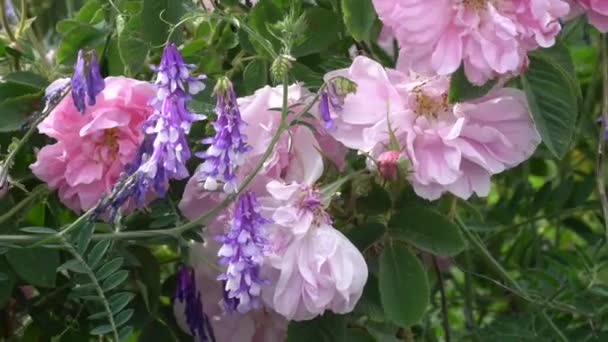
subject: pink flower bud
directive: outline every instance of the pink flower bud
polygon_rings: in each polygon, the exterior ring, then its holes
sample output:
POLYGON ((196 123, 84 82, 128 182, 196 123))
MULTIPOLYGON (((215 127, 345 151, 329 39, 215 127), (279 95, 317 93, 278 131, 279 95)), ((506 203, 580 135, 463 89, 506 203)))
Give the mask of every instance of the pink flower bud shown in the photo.
POLYGON ((378 169, 381 176, 387 179, 395 179, 397 175, 398 165, 398 161, 402 155, 400 151, 387 151, 382 153, 378 159, 378 169))

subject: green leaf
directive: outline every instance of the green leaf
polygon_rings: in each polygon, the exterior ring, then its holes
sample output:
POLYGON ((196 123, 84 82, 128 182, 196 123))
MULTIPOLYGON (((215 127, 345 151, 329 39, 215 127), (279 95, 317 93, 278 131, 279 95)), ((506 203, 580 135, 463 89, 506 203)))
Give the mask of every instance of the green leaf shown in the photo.
POLYGON ((521 79, 524 88, 535 125, 548 149, 558 158, 562 158, 568 150, 572 142, 576 126, 576 121, 578 113, 578 86, 572 75, 573 66, 567 50, 559 54, 557 50, 551 49, 549 50, 538 50, 530 54, 530 66, 521 79))
POLYGON ((320 342, 340 342, 345 341, 346 327, 346 321, 343 316, 341 316, 331 313, 326 312, 326 313, 312 320, 299 322, 292 321, 289 325, 286 342, 307 342, 311 341, 320 342))
POLYGON ((8 132, 20 130, 29 114, 32 113, 41 102, 41 94, 27 94, 21 96, 10 98, 0 102, 0 126, 0 132, 8 132))
POLYGON ((79 261, 75 259, 71 260, 69 260, 63 264, 58 268, 58 271, 66 270, 71 271, 77 273, 84 274, 88 273, 87 267, 84 265, 79 261))
POLYGON ((149 43, 156 46, 164 43, 167 38, 170 28, 168 23, 176 24, 184 13, 183 0, 143 0, 143 4, 141 16, 144 38, 149 43))
POLYGON ((127 323, 129 319, 133 316, 134 310, 132 309, 128 309, 119 313, 115 318, 115 325, 118 327, 123 325, 127 323))
POLYGON ((87 249, 89 244, 91 240, 92 235, 95 229, 95 224, 88 220, 75 230, 77 231, 78 251, 80 254, 84 254, 87 249))
POLYGON ((115 314, 125 308, 134 297, 134 293, 128 292, 122 292, 114 294, 108 299, 110 306, 111 311, 115 314))
POLYGON ((268 67, 267 63, 263 60, 259 59, 254 59, 247 65, 243 73, 243 80, 245 88, 245 92, 248 94, 252 94, 256 90, 262 87, 268 83, 268 67))
POLYGON ((106 324, 104 325, 98 326, 92 329, 90 332, 91 335, 96 335, 94 336, 100 335, 104 335, 109 333, 113 331, 112 326, 108 324, 106 324))
POLYGON ((465 74, 464 65, 461 65, 459 69, 451 75, 448 97, 449 103, 453 103, 464 102, 464 101, 481 97, 489 92, 493 88, 496 83, 496 80, 490 80, 483 85, 479 86, 470 83, 465 74))
POLYGON ((55 234, 58 232, 57 231, 51 228, 45 227, 23 227, 25 228, 21 228, 20 230, 27 233, 38 234, 55 234))
POLYGON ((160 268, 157 260, 151 252, 147 248, 136 246, 134 246, 128 249, 137 259, 142 266, 135 273, 136 282, 138 287, 142 293, 142 296, 149 312, 154 312, 157 310, 160 296, 161 286, 160 268))
POLYGON ((306 10, 304 14, 307 25, 302 43, 295 47, 292 52, 294 57, 300 57, 320 52, 332 46, 339 38, 340 33, 342 29, 341 20, 335 12, 318 7, 314 7, 306 10))
POLYGON ((125 270, 122 270, 115 273, 110 276, 103 282, 102 287, 103 291, 107 292, 119 286, 120 285, 128 278, 129 272, 125 270))
POLYGON ((371 0, 341 0, 343 15, 343 19, 346 27, 355 40, 360 41, 368 41, 372 40, 372 32, 374 23, 377 18, 375 10, 372 4, 371 0))
POLYGON ((8 261, 14 270, 23 280, 32 285, 43 287, 55 287, 56 271, 60 264, 59 251, 45 248, 23 248, 21 249, 13 249, 6 254, 8 261))
POLYGON ((423 250, 436 255, 447 256, 454 256, 461 252, 465 247, 465 243, 462 235, 460 229, 445 216, 434 210, 427 208, 415 206, 410 206, 399 210, 390 220, 388 226, 389 234, 394 238, 403 240, 423 250))
POLYGON ((123 341, 127 339, 133 332, 133 327, 129 326, 125 326, 121 328, 120 328, 118 332, 120 342, 121 341, 123 341))
POLYGON ((0 261, 0 271, 5 279, 0 281, 0 308, 3 308, 5 304, 11 296, 16 282, 16 276, 9 266, 6 261, 2 258, 0 261))
POLYGON ((120 59, 131 74, 135 74, 143 68, 149 51, 149 45, 142 39, 142 20, 140 15, 139 15, 128 18, 125 16, 117 16, 117 25, 118 37, 117 41, 120 59))
POLYGON ((99 242, 91 249, 91 250, 88 256, 87 261, 89 265, 92 269, 96 268, 98 264, 105 255, 112 241, 108 240, 103 240, 99 242))
POLYGON ((80 49, 93 49, 104 42, 105 34, 102 30, 87 24, 80 24, 68 32, 60 43, 57 50, 56 59, 57 63, 67 65, 73 64, 76 60, 78 51, 80 49))
POLYGON ((31 93, 36 93, 44 90, 48 84, 47 79, 40 75, 29 71, 19 71, 11 73, 5 75, 3 81, 9 83, 16 85, 21 85, 21 86, 30 88, 32 90, 31 93))
POLYGON ((178 340, 169 327, 159 320, 156 320, 146 326, 142 331, 137 341, 143 342, 156 341, 170 342, 178 340))
POLYGON ((99 281, 103 280, 115 272, 123 265, 124 260, 125 259, 121 257, 117 257, 102 265, 96 272, 96 276, 99 281))
POLYGON ((353 342, 374 342, 376 341, 373 336, 372 336, 365 330, 361 329, 349 328, 346 332, 346 341, 353 342))
POLYGON ((426 274, 418 258, 412 254, 407 246, 397 243, 388 244, 380 257, 379 282, 379 286, 382 305, 388 318, 395 323, 401 326, 410 326, 416 323, 421 319, 425 312, 429 303, 430 290, 426 274))
POLYGON ((364 251, 375 243, 385 234, 386 230, 385 225, 379 222, 375 221, 371 221, 359 226, 355 227, 348 232, 347 236, 352 243, 361 251, 364 251))

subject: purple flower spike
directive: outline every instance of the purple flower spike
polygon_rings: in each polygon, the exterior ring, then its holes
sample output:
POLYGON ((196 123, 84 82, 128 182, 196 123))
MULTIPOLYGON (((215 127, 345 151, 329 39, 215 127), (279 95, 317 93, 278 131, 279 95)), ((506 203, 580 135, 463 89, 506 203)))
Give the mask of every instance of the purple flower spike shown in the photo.
POLYGON ((198 342, 215 341, 213 330, 209 318, 204 312, 200 292, 197 290, 194 270, 184 265, 180 265, 178 270, 177 279, 177 286, 174 294, 172 298, 172 303, 178 301, 184 305, 184 312, 186 317, 186 321, 192 335, 198 338, 198 342))
POLYGON ((213 127, 216 133, 213 138, 204 139, 201 143, 210 145, 206 152, 198 153, 198 157, 205 159, 197 171, 200 181, 204 182, 204 186, 206 190, 215 191, 218 187, 218 183, 223 183, 223 190, 228 193, 236 192, 237 188, 237 180, 235 174, 238 167, 242 165, 244 161, 244 154, 251 149, 245 142, 246 137, 240 132, 245 124, 242 120, 235 93, 232 84, 228 79, 224 78, 219 81, 215 91, 217 100, 215 111, 217 115, 217 120, 213 123, 213 127))
POLYGON ((261 216, 255 193, 245 192, 238 198, 235 211, 230 230, 218 238, 223 244, 218 253, 220 264, 227 264, 227 271, 219 276, 219 280, 225 281, 224 286, 225 296, 224 305, 227 310, 235 310, 241 313, 245 313, 260 306, 259 296, 262 288, 268 282, 260 277, 260 270, 263 260, 267 242, 264 237, 263 226, 270 222, 261 216))
POLYGON ((85 101, 88 99, 88 105, 92 106, 96 104, 96 97, 105 87, 105 82, 100 72, 96 51, 93 50, 89 61, 86 60, 84 51, 80 49, 74 69, 74 73, 71 80, 72 91, 71 91, 74 104, 79 111, 79 112, 84 113, 86 109, 86 105, 85 101))

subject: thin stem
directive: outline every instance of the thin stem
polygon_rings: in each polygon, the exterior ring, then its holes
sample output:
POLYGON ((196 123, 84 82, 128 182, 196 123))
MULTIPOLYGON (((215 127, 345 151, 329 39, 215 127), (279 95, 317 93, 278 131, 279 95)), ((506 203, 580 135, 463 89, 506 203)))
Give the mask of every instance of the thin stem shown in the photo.
MULTIPOLYGON (((466 328, 470 330, 474 329, 475 325, 475 321, 473 315, 473 298, 474 294, 473 289, 473 278, 469 272, 464 272, 464 308, 463 306, 466 328)), ((467 269, 472 269, 472 260, 470 251, 464 251, 464 256, 465 262, 467 269)))
POLYGON ((6 222, 23 209, 25 208, 42 196, 48 194, 48 189, 44 187, 39 187, 31 192, 28 196, 18 203, 12 207, 9 211, 4 214, 0 216, 0 226, 6 222))
MULTIPOLYGON (((20 36, 25 28, 26 23, 27 19, 27 11, 26 0, 21 0, 20 3, 20 20, 17 32, 17 37, 21 37, 20 36)), ((11 0, 6 0, 9 1, 11 0)))
POLYGON ((560 341, 564 342, 568 342, 570 341, 557 326, 553 321, 547 314, 545 310, 541 310, 541 315, 546 322, 551 328, 560 341))
POLYGON ((0 0, 0 19, 1 19, 4 30, 9 38, 13 43, 17 43, 17 40, 14 35, 11 28, 7 17, 6 10, 6 2, 11 0, 0 0))
POLYGON ((434 268, 437 275, 437 280, 440 292, 441 300, 442 325, 444 333, 445 341, 450 342, 451 340, 450 327, 446 295, 443 276, 438 264, 437 260, 434 255, 432 258, 434 268))
POLYGON ((605 176, 605 165, 606 137, 605 138, 606 127, 608 120, 608 61, 606 49, 606 34, 600 34, 600 62, 602 65, 603 88, 601 128, 599 132, 598 142, 597 171, 597 185, 602 207, 605 229, 605 237, 608 241, 608 197, 606 193, 605 176))

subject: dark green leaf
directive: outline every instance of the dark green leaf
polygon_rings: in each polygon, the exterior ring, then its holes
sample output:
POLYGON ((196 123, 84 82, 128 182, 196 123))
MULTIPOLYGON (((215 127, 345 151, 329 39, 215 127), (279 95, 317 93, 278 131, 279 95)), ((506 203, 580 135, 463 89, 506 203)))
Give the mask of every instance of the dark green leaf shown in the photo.
POLYGON ((123 283, 128 277, 129 273, 125 270, 122 270, 115 273, 110 276, 103 282, 102 289, 106 292, 111 290, 117 287, 123 283))
POLYGON ((303 42, 294 48, 292 54, 296 57, 304 56, 320 52, 328 48, 338 40, 340 32, 342 28, 341 24, 342 20, 333 12, 319 7, 314 7, 306 10, 304 13, 306 19, 307 27, 304 35, 303 42))
POLYGON ((135 256, 142 266, 141 268, 138 268, 135 274, 138 286, 142 292, 143 299, 149 312, 154 312, 157 310, 161 287, 160 268, 156 259, 148 249, 141 247, 133 247, 128 250, 135 256))
POLYGON ((324 315, 308 321, 297 322, 293 321, 289 324, 286 342, 308 342, 312 341, 319 342, 341 342, 345 341, 346 327, 346 323, 344 316, 340 316, 332 313, 325 313, 324 315))
POLYGON ((56 271, 60 264, 59 251, 45 248, 23 248, 21 249, 13 249, 6 254, 8 261, 17 274, 25 281, 35 286, 48 287, 55 287, 56 271))
POLYGON ((93 49, 104 42, 105 34, 102 30, 87 24, 80 24, 79 26, 75 27, 66 34, 60 43, 57 50, 56 59, 57 63, 68 65, 73 64, 76 60, 77 54, 79 49, 93 49))
POLYGON ((177 339, 169 327, 162 322, 157 320, 156 320, 149 324, 142 330, 141 334, 137 340, 141 342, 158 341, 168 342, 177 341, 177 339))
POLYGON ((119 293, 114 294, 107 300, 110 304, 111 311, 115 314, 125 308, 134 297, 135 296, 133 293, 129 292, 121 292, 119 293))
MULTIPOLYGON (((121 328, 120 328, 118 332, 120 342, 121 341, 123 341, 133 333, 133 327, 129 326, 125 326, 121 328)), ((162 340, 157 340, 160 341, 162 340)))
POLYGON ((149 43, 156 46, 164 43, 167 38, 169 31, 169 23, 177 23, 184 12, 183 4, 183 0, 143 0, 143 6, 141 15, 144 38, 149 43))
POLYGON ((0 121, 0 132, 8 132, 20 130, 25 122, 26 118, 35 110, 37 109, 41 99, 41 94, 26 94, 24 95, 10 98, 0 102, 0 121))
POLYGON ((95 229, 95 225, 88 220, 75 230, 79 233, 77 233, 77 242, 78 240, 77 249, 80 254, 84 254, 87 249, 91 239, 93 233, 95 229))
POLYGON ((390 235, 397 239, 406 241, 423 250, 436 255, 447 256, 453 256, 461 252, 465 247, 465 243, 459 228, 446 217, 434 210, 428 208, 413 206, 402 208, 391 218, 388 226, 390 235))
POLYGON ((31 93, 35 93, 44 90, 48 84, 47 79, 40 75, 29 71, 18 71, 16 72, 10 73, 5 76, 4 77, 3 81, 11 84, 20 85, 24 87, 28 87, 32 89, 31 93))
POLYGON ((347 236, 352 243, 361 251, 365 251, 369 247, 373 245, 376 242, 383 236, 386 231, 386 227, 381 223, 374 221, 372 221, 356 227, 355 227, 348 232, 347 236))
POLYGON ((421 319, 425 312, 429 303, 430 292, 426 274, 418 258, 412 254, 407 246, 397 243, 388 244, 380 257, 379 286, 382 305, 388 318, 400 326, 410 326, 416 323, 421 319))
POLYGON ((344 22, 346 27, 356 41, 368 41, 372 40, 372 31, 374 23, 377 17, 371 0, 341 0, 344 22))
POLYGON ((122 265, 125 259, 121 257, 117 257, 102 265, 96 272, 96 276, 98 280, 103 280, 118 270, 122 265))
POLYGON ((264 61, 259 59, 255 59, 250 62, 246 67, 243 74, 243 79, 245 90, 247 94, 252 94, 256 90, 262 87, 268 83, 268 64, 264 61))
POLYGON ((376 341, 366 330, 360 329, 351 328, 346 330, 346 341, 351 342, 374 342, 376 341))
POLYGON ((128 309, 119 313, 115 318, 115 324, 118 328, 119 327, 127 323, 129 319, 133 316, 134 310, 132 309, 128 309))
POLYGON ((108 324, 103 325, 99 326, 98 326, 92 329, 90 332, 91 335, 104 335, 109 333, 113 331, 112 326, 108 324))
POLYGON ((567 50, 558 55, 556 50, 538 50, 530 55, 530 65, 528 70, 521 78, 535 125, 548 149, 558 158, 562 158, 568 150, 572 141, 576 127, 576 121, 578 113, 578 85, 572 77, 572 64, 567 50))
POLYGON ((117 43, 121 60, 131 74, 135 74, 144 67, 149 50, 149 44, 142 39, 142 20, 140 15, 129 18, 122 16, 117 16, 117 24, 118 38, 117 43))
POLYGON ((476 85, 470 83, 465 74, 464 68, 463 64, 459 69, 451 75, 448 101, 451 103, 465 102, 464 101, 481 97, 489 92, 493 88, 496 83, 496 80, 491 80, 480 86, 476 85))
POLYGON ((14 273, 4 259, 3 257, 0 261, 0 271, 5 279, 0 281, 0 308, 4 307, 4 306, 7 301, 12 295, 13 289, 16 283, 16 277, 14 273))

